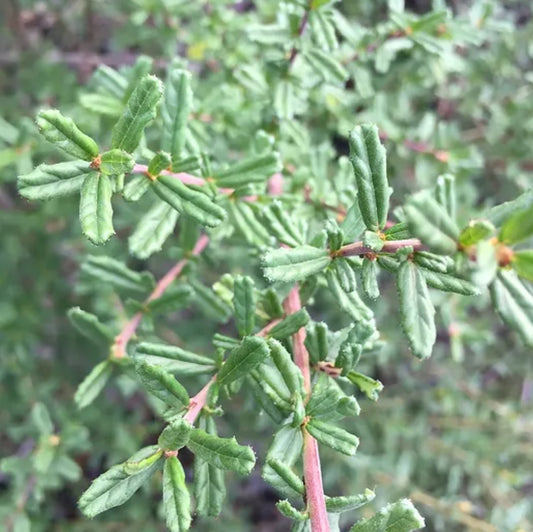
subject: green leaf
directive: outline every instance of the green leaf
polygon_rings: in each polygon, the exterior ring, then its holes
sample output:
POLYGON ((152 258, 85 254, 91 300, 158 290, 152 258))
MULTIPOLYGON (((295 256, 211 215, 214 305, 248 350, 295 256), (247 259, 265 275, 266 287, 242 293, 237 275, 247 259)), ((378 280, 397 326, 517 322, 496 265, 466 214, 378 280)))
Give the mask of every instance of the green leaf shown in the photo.
POLYGON ((446 255, 453 255, 457 250, 457 241, 459 237, 459 230, 455 222, 449 215, 441 204, 436 201, 428 192, 421 192, 411 197, 407 204, 404 207, 404 211, 410 230, 415 237, 417 237, 433 251, 436 253, 446 255))
POLYGON ((233 301, 235 312, 235 317, 237 329, 241 336, 246 336, 252 333, 255 325, 255 315, 256 305, 253 280, 247 276, 237 276, 234 281, 234 294, 233 301))
POLYGON ((335 360, 335 366, 342 369, 342 375, 345 376, 356 366, 362 353, 362 345, 358 343, 349 335, 345 342, 342 343, 339 349, 339 352, 335 360))
POLYGON ((364 246, 368 247, 373 251, 377 252, 381 251, 384 246, 384 242, 381 238, 379 234, 373 231, 365 231, 363 237, 363 242, 364 246))
POLYGON ((227 385, 234 381, 247 375, 267 357, 269 353, 269 349, 267 343, 263 338, 255 336, 249 336, 244 338, 240 346, 236 348, 232 351, 219 372, 217 378, 217 382, 221 385, 227 385))
POLYGON ((288 466, 292 466, 301 455, 303 444, 303 439, 301 427, 292 427, 289 425, 283 425, 276 433, 271 444, 266 457, 266 462, 263 468, 262 473, 262 478, 277 490, 289 497, 298 497, 299 493, 288 486, 284 480, 268 464, 268 460, 277 460, 282 462, 288 466))
POLYGON ((77 389, 74 398, 78 408, 82 409, 91 404, 103 389, 111 375, 113 367, 109 360, 105 360, 94 367, 84 380, 80 384, 77 389))
POLYGON ((275 173, 281 170, 281 161, 278 151, 272 153, 262 154, 237 162, 225 169, 215 172, 213 176, 216 182, 217 186, 227 188, 236 188, 247 184, 256 183, 263 183, 275 173))
POLYGON ((125 470, 125 464, 120 464, 113 467, 93 481, 90 487, 84 492, 79 501, 79 508, 85 516, 92 518, 101 513, 109 509, 123 504, 132 497, 135 492, 148 481, 151 476, 160 466, 160 462, 157 461, 146 468, 135 474, 128 474, 125 470))
POLYGON ((170 205, 161 201, 157 201, 144 215, 138 223, 134 231, 130 236, 128 240, 129 249, 132 254, 141 259, 145 259, 162 249, 163 245, 167 239, 173 232, 179 216, 178 212, 170 205))
POLYGON ((530 281, 533 281, 533 250, 522 250, 514 252, 513 256, 512 263, 513 268, 519 276, 530 281))
POLYGON ((482 220, 471 220, 465 228, 461 232, 459 238, 459 244, 463 247, 468 247, 476 244, 480 241, 490 237, 495 230, 493 224, 487 220, 480 219, 482 220))
POLYGON ((359 205, 358 194, 357 195, 356 200, 348 210, 345 217, 340 226, 345 236, 345 242, 353 242, 360 238, 366 228, 359 205))
POLYGON ((379 269, 376 260, 365 258, 363 262, 363 266, 361 272, 363 284, 363 288, 367 296, 371 299, 377 299, 380 294, 377 279, 379 269))
POLYGON ((300 229, 289 213, 283 210, 281 202, 277 200, 265 208, 263 208, 262 213, 265 223, 269 230, 276 238, 280 242, 292 247, 296 247, 302 245, 304 242, 300 229))
POLYGON ((232 470, 242 475, 249 474, 255 463, 255 456, 253 450, 248 446, 243 446, 239 445, 234 437, 230 438, 222 438, 213 434, 209 434, 200 429, 192 429, 189 442, 188 447, 195 455, 215 467, 225 470, 232 470))
POLYGON ((87 161, 93 160, 99 153, 98 146, 94 140, 80 131, 73 121, 69 118, 64 116, 57 110, 42 110, 37 115, 36 122, 40 132, 47 140, 73 157, 87 161))
POLYGON ((353 264, 343 257, 338 257, 333 260, 332 266, 335 274, 338 280, 340 285, 344 291, 348 293, 352 292, 357 289, 357 284, 355 272, 353 266, 353 264))
POLYGON ((387 229, 384 233, 387 241, 401 240, 410 238, 413 236, 409 230, 407 222, 400 222, 387 229))
POLYGON ((104 347, 108 347, 113 340, 113 335, 109 327, 101 323, 96 316, 83 310, 78 307, 70 308, 67 314, 70 321, 79 332, 96 343, 104 347))
POLYGON ((80 191, 82 185, 88 173, 93 171, 89 164, 83 161, 71 161, 52 165, 40 165, 34 170, 28 174, 24 175, 18 177, 18 181, 19 191, 22 196, 30 200, 45 200, 56 197, 62 197, 75 194, 80 191))
POLYGON ((100 166, 100 170, 103 174, 110 175, 118 175, 131 172, 134 166, 134 159, 125 151, 118 149, 113 149, 101 154, 100 166))
POLYGON ((309 322, 309 315, 304 307, 295 312, 285 317, 284 319, 269 330, 268 336, 275 339, 280 340, 291 336, 297 332, 309 322))
POLYGON ((145 127, 155 118, 156 112, 156 107, 162 95, 163 88, 161 81, 154 76, 149 75, 142 78, 128 100, 123 114, 112 130, 111 147, 120 149, 132 154, 139 144, 145 127))
POLYGON ((274 88, 274 95, 273 104, 274 110, 279 119, 284 120, 292 119, 295 113, 296 99, 294 92, 295 87, 293 83, 289 80, 281 79, 274 88))
POLYGON ((307 328, 307 333, 305 341, 305 345, 308 350, 312 362, 315 363, 326 358, 329 350, 328 339, 328 328, 326 323, 322 322, 311 322, 307 328))
POLYGON ((351 456, 355 454, 360 441, 356 436, 341 428, 326 422, 313 418, 312 418, 306 426, 306 430, 317 440, 321 443, 333 449, 346 455, 351 456))
POLYGON ((268 251, 263 257, 263 268, 264 274, 270 281, 279 281, 288 282, 302 280, 309 276, 320 272, 324 270, 332 260, 327 250, 306 245, 291 249, 286 249, 282 248, 268 251))
POLYGON ((502 242, 506 244, 515 244, 532 237, 533 235, 533 205, 528 208, 515 213, 506 220, 501 229, 498 238, 502 242))
POLYGON ((216 293, 212 289, 205 286, 201 283, 195 280, 191 280, 189 283, 194 290, 195 294, 194 301, 195 305, 208 317, 219 322, 226 322, 229 318, 231 314, 231 309, 228 303, 224 300, 216 293))
POLYGON ((137 201, 143 196, 150 187, 151 180, 145 175, 143 174, 141 175, 136 175, 128 179, 128 181, 122 190, 122 194, 125 199, 132 202, 137 201))
POLYGON ((108 176, 94 172, 88 174, 83 183, 81 189, 79 213, 80 217, 80 221, 83 233, 88 237, 90 241, 97 245, 106 242, 114 233, 112 221, 113 212, 111 200, 112 194, 112 185, 108 176))
POLYGON ((529 347, 533 347, 533 295, 529 289, 521 282, 513 271, 500 270, 497 276, 491 284, 490 289, 491 299, 496 310, 504 322, 511 328, 518 332, 525 344, 529 347))
POLYGON ((328 497, 326 499, 326 508, 328 512, 339 513, 356 509, 371 501, 375 498, 375 494, 371 489, 366 489, 364 493, 350 496, 328 497))
POLYGON ((349 76, 348 72, 340 62, 335 59, 328 53, 316 48, 313 48, 303 53, 303 57, 315 73, 325 81, 339 84, 343 84, 349 76))
POLYGON ((307 511, 300 511, 293 507, 288 500, 281 500, 276 503, 276 507, 277 507, 281 514, 293 520, 300 521, 304 521, 310 518, 307 511))
POLYGON ((190 497, 189 492, 185 483, 185 475, 182 465, 176 456, 169 456, 165 461, 163 475, 163 502, 166 520, 166 525, 171 532, 183 532, 189 530, 192 519, 190 508, 190 497))
POLYGON ((367 321, 373 319, 373 313, 363 302, 356 291, 347 293, 341 288, 340 283, 336 276, 332 272, 328 271, 326 275, 328 286, 333 295, 334 299, 339 306, 341 308, 350 315, 353 320, 357 322, 362 321, 367 321))
POLYGON ((480 294, 478 287, 466 280, 462 279, 450 274, 431 271, 425 268, 419 268, 426 281, 427 285, 442 291, 456 293, 467 296, 478 295, 480 294))
POLYGON ((184 185, 177 177, 161 175, 151 185, 154 192, 164 201, 170 205, 180 213, 184 213, 190 216, 201 224, 210 227, 215 227, 225 220, 226 216, 225 210, 213 201, 205 192, 197 190, 189 186, 184 185))
POLYGON ((44 404, 40 402, 36 402, 31 411, 31 415, 32 421, 35 426, 38 430, 41 436, 48 437, 54 433, 54 426, 48 410, 44 404))
POLYGON ((178 161, 183 154, 186 140, 186 134, 188 118, 192 105, 192 91, 190 85, 190 73, 181 69, 173 69, 169 73, 165 86, 165 96, 161 112, 163 120, 163 126, 162 149, 169 153, 174 164, 178 161))
POLYGON ((190 400, 186 390, 175 378, 175 377, 160 367, 151 365, 144 361, 138 360, 135 366, 136 371, 144 387, 152 394, 173 408, 182 409, 189 405, 190 400))
POLYGON ((290 467, 280 460, 272 458, 267 460, 267 465, 274 470, 285 483, 293 490, 301 495, 303 495, 305 492, 304 484, 301 478, 295 473, 294 473, 290 467))
POLYGON ((436 339, 436 331, 434 319, 435 311, 429 295, 425 277, 418 267, 406 259, 400 266, 397 273, 397 283, 399 298, 402 327, 409 340, 409 344, 414 355, 421 359, 429 357, 436 339))
POLYGON ((180 285, 175 287, 167 289, 162 295, 157 298, 150 301, 145 305, 148 310, 153 313, 169 313, 182 308, 190 301, 193 291, 188 285, 180 285))
POLYGON ((172 160, 170 154, 161 150, 160 152, 156 153, 149 163, 148 167, 147 172, 150 176, 154 178, 160 175, 161 171, 171 168, 172 160))
POLYGON ((456 202, 455 181, 455 177, 450 174, 445 174, 438 177, 435 193, 437 201, 441 204, 452 219, 455 219, 456 215, 456 202))
POLYGON ((176 418, 163 430, 158 439, 158 444, 162 449, 171 451, 178 450, 183 447, 188 443, 192 426, 188 421, 182 418, 176 418))
POLYGON ((83 273, 90 276, 95 280, 104 283, 108 283, 113 286, 116 290, 125 292, 129 294, 141 295, 145 294, 154 288, 155 282, 152 275, 147 272, 140 273, 129 268, 123 263, 111 257, 103 255, 89 255, 81 267, 83 273))
POLYGON ((490 209, 486 212, 485 217, 494 224, 498 226, 502 224, 511 216, 515 213, 526 209, 530 209, 533 205, 533 188, 523 193, 515 199, 507 202, 505 202, 490 209))
MULTIPOLYGON (((226 494, 223 471, 213 466, 196 455, 194 462, 194 494, 196 501, 196 512, 201 516, 218 516, 221 511, 226 494)), ((216 435, 216 428, 212 417, 201 416, 199 422, 199 428, 205 430, 207 433, 216 435)))
POLYGON ((349 532, 410 532, 425 527, 425 522, 409 499, 403 499, 395 503, 387 505, 371 518, 362 520, 354 525, 349 532))
POLYGON ((109 116, 117 119, 121 114, 123 109, 123 104, 121 100, 113 96, 99 93, 94 93, 90 94, 80 94, 79 101, 84 108, 93 113, 109 116))
POLYGON ((128 84, 123 96, 123 100, 127 101, 136 87, 140 80, 145 76, 149 74, 152 69, 153 65, 153 59, 145 55, 139 55, 136 59, 135 64, 131 68, 128 78, 128 84))
POLYGON ((339 411, 339 407, 344 412, 349 412, 349 415, 358 415, 361 410, 355 398, 351 396, 347 396, 335 381, 325 374, 320 374, 313 386, 311 395, 305 407, 306 415, 316 418, 324 418, 329 421, 339 418, 342 415, 339 411))
POLYGON ((359 207, 364 221, 368 229, 372 231, 377 231, 385 226, 388 212, 390 191, 388 184, 386 172, 386 152, 380 141, 377 126, 369 124, 363 124, 354 128, 349 135, 350 157, 357 183, 359 207))
POLYGON ((301 372, 292 359, 291 356, 281 343, 273 339, 268 339, 268 346, 270 350, 271 358, 283 379, 288 389, 293 394, 295 393, 304 396, 303 379, 301 372))
POLYGON ((383 384, 378 380, 373 379, 363 374, 354 371, 350 371, 346 377, 362 391, 369 399, 373 401, 377 401, 379 397, 379 393, 383 388, 383 384))
POLYGON ((209 374, 213 372, 215 368, 214 361, 210 358, 187 351, 177 346, 143 342, 136 346, 136 356, 141 358, 149 364, 159 366, 169 371, 178 373, 181 375, 192 375, 209 374))

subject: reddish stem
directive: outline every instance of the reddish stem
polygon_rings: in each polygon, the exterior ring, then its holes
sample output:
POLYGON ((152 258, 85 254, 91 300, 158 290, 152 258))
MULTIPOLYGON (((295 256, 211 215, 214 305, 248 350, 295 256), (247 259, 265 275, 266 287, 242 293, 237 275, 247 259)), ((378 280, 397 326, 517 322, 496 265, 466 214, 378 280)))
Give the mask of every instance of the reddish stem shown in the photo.
MULTIPOLYGON (((128 343, 134 334, 142 319, 144 314, 142 311, 139 311, 127 322, 119 334, 115 339, 113 357, 120 358, 126 356, 126 348, 128 343)), ((155 299, 159 298, 179 275, 190 258, 183 258, 160 279, 152 293, 148 297, 145 302, 146 304, 155 299)), ((192 256, 197 256, 206 248, 210 238, 206 235, 201 235, 195 245, 192 252, 192 256)))
POLYGON ((208 395, 210 388, 214 383, 216 379, 216 374, 190 401, 188 410, 184 417, 185 420, 192 424, 195 422, 201 411, 205 406, 207 401, 208 395))
MULTIPOLYGON (((327 517, 318 448, 316 440, 303 428, 304 444, 303 454, 304 476, 307 505, 309 512, 312 532, 330 532, 329 523, 327 517)), ((304 385, 307 398, 311 395, 311 381, 309 359, 309 355, 304 343, 305 339, 305 330, 303 327, 293 335, 294 361, 302 373, 304 380, 304 385)), ((294 313, 301 308, 298 285, 295 285, 284 302, 284 308, 287 315, 294 313)))

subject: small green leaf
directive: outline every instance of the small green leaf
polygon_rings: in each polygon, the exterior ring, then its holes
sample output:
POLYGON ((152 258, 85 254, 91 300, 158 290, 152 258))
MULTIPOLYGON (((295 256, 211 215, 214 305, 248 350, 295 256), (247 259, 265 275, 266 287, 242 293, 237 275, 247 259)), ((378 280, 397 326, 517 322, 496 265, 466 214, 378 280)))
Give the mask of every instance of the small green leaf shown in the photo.
POLYGON ((372 231, 377 231, 385 226, 387 219, 390 191, 388 184, 386 172, 386 152, 380 141, 377 126, 368 124, 363 124, 354 128, 349 135, 350 157, 357 183, 359 207, 364 221, 368 229, 372 231))
POLYGON ((62 197, 72 195, 80 191, 82 185, 88 173, 93 171, 89 164, 83 161, 71 161, 52 165, 40 165, 30 173, 18 177, 18 181, 19 191, 22 196, 30 200, 47 200, 56 197, 62 197))
MULTIPOLYGON (((187 123, 192 105, 192 91, 190 85, 190 73, 181 69, 173 69, 169 73, 165 86, 165 95, 161 111, 163 122, 163 126, 162 149, 169 153, 174 166, 177 162, 183 154, 186 140, 187 123)), ((173 167, 174 172, 179 170, 173 167)))
POLYGON ((508 244, 515 244, 532 237, 533 235, 533 205, 528 208, 515 213, 508 218, 503 225, 500 231, 498 238, 501 242, 508 244))
MULTIPOLYGON (((213 466, 196 455, 194 462, 194 494, 196 501, 196 512, 202 516, 218 516, 221 511, 226 494, 223 471, 213 466)), ((207 417, 201 416, 199 422, 199 428, 206 431, 207 433, 216 435, 216 429, 214 421, 211 416, 207 417)))
POLYGON ((307 511, 300 511, 293 507, 288 500, 281 500, 276 503, 276 507, 277 507, 281 514, 293 520, 298 521, 306 521, 309 517, 307 511))
POLYGON ((486 212, 485 217, 494 224, 498 226, 505 223, 506 220, 515 213, 526 209, 530 209, 533 205, 533 189, 529 189, 513 200, 505 202, 490 209, 486 212))
POLYGON ((437 184, 435 192, 437 201, 442 205, 450 217, 450 218, 455 219, 456 215, 456 202, 455 181, 455 177, 450 174, 439 175, 437 179, 437 184))
POLYGON ((376 260, 365 258, 363 262, 363 266, 361 272, 363 288, 367 296, 371 299, 377 299, 380 294, 377 279, 379 269, 376 260))
POLYGON ((111 200, 112 194, 112 185, 108 176, 92 172, 87 175, 81 188, 80 205, 80 221, 83 233, 88 237, 90 241, 97 245, 106 242, 114 233, 112 221, 113 212, 111 200))
POLYGON ((356 198, 354 202, 347 212, 345 217, 340 226, 345 236, 345 242, 352 242, 358 240, 366 229, 366 226, 360 210, 358 198, 356 198))
POLYGON ((177 346, 143 342, 136 346, 136 356, 140 357, 148 363, 162 367, 169 371, 176 372, 182 375, 199 375, 213 372, 215 368, 214 361, 210 358, 187 351, 177 346))
POLYGON ((313 48, 303 53, 303 56, 313 71, 326 82, 331 82, 339 84, 343 84, 349 76, 348 72, 341 63, 334 58, 328 53, 316 48, 313 48))
POLYGON ((335 274, 338 280, 340 285, 345 292, 349 293, 354 291, 357 287, 356 275, 354 269, 353 264, 343 257, 338 257, 333 260, 332 266, 335 274))
POLYGON ((328 339, 328 328, 326 323, 322 322, 311 322, 307 328, 307 333, 305 341, 305 345, 308 350, 312 362, 315 363, 326 358, 329 350, 328 339))
POLYGON ((210 227, 215 227, 225 220, 226 216, 225 210, 217 204, 204 192, 183 184, 180 180, 172 176, 164 175, 159 177, 150 184, 154 192, 164 201, 170 205, 180 213, 184 213, 190 216, 201 224, 210 227))
POLYGON ((413 236, 409 230, 407 222, 400 222, 387 229, 384 233, 387 241, 401 240, 410 238, 413 236))
POLYGON ((513 268, 519 276, 530 281, 533 281, 533 250, 522 250, 514 252, 513 256, 512 263, 513 268))
POLYGON ((468 247, 476 244, 480 241, 490 237, 495 230, 493 224, 487 220, 480 219, 482 220, 471 220, 465 228, 461 232, 459 238, 459 244, 463 247, 468 247))
POLYGON ((255 323, 255 315, 256 305, 253 280, 247 276, 237 276, 234 281, 234 294, 233 301, 235 312, 235 317, 237 329, 241 336, 246 336, 252 333, 255 323))
POLYGON ((269 353, 269 349, 267 343, 263 338, 255 336, 249 336, 244 338, 240 346, 236 348, 232 351, 219 372, 217 378, 217 382, 221 385, 227 385, 234 381, 247 375, 267 357, 269 353))
POLYGON ((369 399, 373 401, 377 401, 379 397, 378 394, 383 388, 383 384, 378 380, 373 379, 363 374, 354 371, 350 371, 346 377, 362 391, 369 399))
POLYGON ((276 200, 262 211, 263 217, 270 232, 275 236, 277 240, 292 247, 296 247, 302 245, 304 242, 300 229, 289 213, 283 210, 281 202, 276 200))
POLYGON ((280 342, 274 339, 268 339, 268 346, 270 349, 271 358, 282 377, 288 389, 293 394, 295 393, 304 396, 303 379, 301 372, 292 359, 290 355, 280 342))
POLYGON ((467 296, 479 295, 480 292, 477 286, 470 282, 450 274, 431 271, 425 268, 419 268, 426 281, 427 285, 442 291, 456 293, 467 296))
POLYGON ((132 66, 128 76, 128 84, 122 99, 127 102, 127 101, 136 87, 140 80, 151 72, 153 65, 153 59, 145 55, 139 55, 136 59, 136 63, 132 66))
POLYGON ((457 241, 459 237, 459 230, 455 222, 449 215, 441 204, 436 201, 428 192, 421 192, 413 196, 404 207, 404 211, 408 222, 410 231, 432 250, 436 253, 444 255, 453 255, 457 250, 457 241))
POLYGON ((140 273, 129 268, 122 262, 104 255, 88 255, 81 267, 83 273, 90 276, 96 281, 109 284, 119 291, 123 291, 129 294, 133 294, 137 296, 145 294, 154 288, 155 282, 152 275, 147 272, 140 273))
POLYGON ((281 170, 281 163, 279 153, 273 151, 272 153, 262 154, 240 161, 232 165, 228 168, 214 173, 213 177, 218 187, 235 188, 252 183, 263 183, 275 173, 281 170))
POLYGON ((145 175, 143 174, 141 175, 136 175, 128 179, 128 181, 122 190, 122 194, 126 201, 134 202, 139 200, 147 191, 150 187, 151 180, 145 175))
POLYGON ((134 160, 129 153, 119 149, 113 149, 101 154, 100 167, 101 174, 112 175, 118 175, 131 172, 134 166, 134 160))
POLYGON ((364 493, 350 496, 328 497, 326 499, 326 508, 328 512, 339 513, 352 510, 357 509, 371 501, 375 498, 375 494, 371 489, 366 489, 364 493))
POLYGON ((81 132, 71 119, 62 115, 58 110, 43 110, 38 113, 36 121, 40 132, 48 141, 54 144, 59 148, 76 158, 91 161, 97 156, 99 151, 96 143, 93 139, 81 132))
POLYGON ((352 340, 349 335, 346 341, 341 344, 337 357, 335 360, 335 366, 342 369, 342 375, 345 376, 356 366, 362 353, 362 345, 352 340))
POLYGON ((54 426, 48 410, 44 404, 40 402, 36 402, 31 411, 31 416, 33 424, 36 426, 41 436, 48 437, 54 433, 54 426))
POLYGON ((192 426, 188 421, 182 418, 176 418, 163 430, 158 439, 158 444, 162 449, 171 451, 178 450, 183 447, 188 443, 192 426))
POLYGON ((128 100, 123 114, 112 130, 111 147, 120 149, 132 154, 139 144, 145 127, 155 118, 156 111, 156 107, 161 97, 163 89, 161 81, 154 76, 148 75, 141 79, 128 100))
POLYGON ((351 528, 349 532, 410 532, 425 527, 425 522, 409 499, 403 499, 395 503, 387 505, 371 518, 365 519, 357 523, 351 528))
POLYGON ((436 331, 434 319, 435 311, 429 295, 425 277, 418 267, 406 259, 400 266, 397 273, 397 282, 402 326, 408 338, 411 349, 414 355, 422 359, 429 357, 436 339, 436 331))
POLYGON ((306 245, 291 249, 284 249, 282 248, 268 251, 263 257, 263 266, 264 275, 272 281, 277 281, 290 282, 304 279, 309 276, 320 272, 324 270, 332 260, 327 250, 321 249, 306 245))
POLYGON ((79 508, 85 516, 92 518, 101 513, 109 509, 123 504, 132 497, 135 492, 148 481, 151 476, 160 466, 160 462, 156 461, 146 468, 135 474, 129 475, 124 468, 125 464, 120 464, 113 467, 93 481, 90 487, 84 492, 79 501, 79 508))
POLYGON ((277 459, 272 458, 267 460, 267 465, 274 470, 283 481, 293 490, 301 495, 305 493, 304 485, 302 480, 297 474, 293 472, 291 468, 282 461, 277 459))
POLYGON ((207 462, 217 468, 225 470, 232 470, 242 475, 249 474, 255 463, 255 456, 253 450, 248 446, 242 446, 238 444, 234 437, 230 438, 222 438, 213 434, 209 434, 200 429, 192 429, 189 442, 188 447, 196 456, 207 462))
POLYGON ((83 310, 78 307, 70 308, 67 314, 70 321, 79 332, 91 340, 104 347, 108 347, 113 340, 113 335, 110 329, 105 325, 100 322, 96 316, 83 310))
POLYGON ((357 322, 362 321, 367 321, 373 319, 373 313, 363 302, 356 291, 347 293, 342 289, 339 281, 333 272, 328 271, 326 275, 328 286, 333 295, 334 299, 339 306, 341 308, 350 315, 353 320, 357 322))
POLYGON ((190 400, 186 390, 175 378, 175 377, 160 367, 151 365, 144 361, 137 361, 135 368, 144 387, 152 394, 173 408, 181 409, 188 406, 190 400))
POLYGON ((146 308, 153 313, 167 313, 175 311, 184 307, 190 301, 193 291, 188 285, 181 285, 167 289, 162 295, 155 299, 153 299, 146 304, 146 308))
POLYGON ((172 160, 170 154, 164 151, 160 151, 153 156, 149 163, 147 171, 150 176, 155 177, 159 176, 162 171, 170 168, 172 164, 172 160))
POLYGON ((80 409, 84 408, 93 402, 105 386, 112 373, 112 364, 109 360, 105 360, 94 367, 84 380, 79 385, 75 394, 74 398, 77 405, 80 409))
POLYGON ((305 308, 303 308, 287 316, 280 322, 270 329, 268 333, 269 337, 281 340, 293 335, 308 323, 310 318, 305 308))
POLYGON ((185 483, 185 475, 182 465, 176 456, 169 456, 165 461, 163 475, 163 502, 166 520, 166 525, 171 532, 183 532, 188 531, 192 520, 190 506, 190 497, 189 492, 185 483))
POLYGON ((365 231, 363 237, 363 245, 371 249, 372 251, 377 252, 381 251, 384 245, 384 241, 381 238, 379 234, 373 231, 365 231))
POLYGON ((356 436, 341 428, 326 422, 312 418, 306 426, 307 431, 317 440, 321 443, 333 449, 346 455, 351 456, 355 454, 360 441, 356 436))
POLYGON ((530 347, 533 347, 533 296, 531 292, 518 278, 515 272, 511 271, 500 270, 498 274, 490 286, 491 299, 496 310, 504 322, 511 328, 518 332, 525 344, 530 347))
POLYGON ((145 259, 160 250, 167 239, 173 232, 177 222, 179 214, 172 206, 164 202, 158 201, 143 215, 134 231, 130 236, 128 240, 129 249, 132 254, 141 259, 145 259))
POLYGON ((189 283, 194 290, 195 295, 194 300, 195 305, 208 317, 219 322, 226 322, 229 318, 231 314, 231 308, 228 303, 224 300, 212 289, 205 286, 201 283, 195 280, 191 280, 189 283))

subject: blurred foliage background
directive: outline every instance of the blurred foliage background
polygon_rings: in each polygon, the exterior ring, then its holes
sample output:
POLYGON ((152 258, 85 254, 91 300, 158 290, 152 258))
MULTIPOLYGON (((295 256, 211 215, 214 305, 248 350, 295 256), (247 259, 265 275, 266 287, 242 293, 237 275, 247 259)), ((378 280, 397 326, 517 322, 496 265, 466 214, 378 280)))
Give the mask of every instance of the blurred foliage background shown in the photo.
MULTIPOLYGON (((101 357, 67 322, 66 309, 76 305, 120 322, 124 315, 113 292, 82 278, 79 267, 85 253, 94 250, 81 236, 74 199, 31 204, 18 196, 15 180, 41 162, 58 162, 57 153, 38 139, 32 117, 41 106, 58 106, 87 132, 106 136, 110 117, 95 108, 93 72, 101 63, 126 72, 141 53, 153 57, 156 74, 177 56, 188 60, 195 79, 195 134, 208 140, 214 153, 238 152, 248 143, 248 131, 263 128, 275 135, 279 102, 268 79, 287 52, 261 34, 260 24, 274 24, 279 17, 289 16, 296 2, 267 1, 97 0, 2 0, 0 30, 0 400, 0 526, 1 530, 78 532, 136 530, 147 532, 165 530, 159 518, 159 495, 148 486, 129 503, 92 523, 82 519, 75 502, 93 477, 156 437, 161 426, 147 401, 126 377, 115 380, 91 408, 78 412, 72 400, 76 386, 101 357), (256 65, 267 64, 265 78, 256 65)), ((294 88, 292 148, 286 164, 294 179, 304 179, 308 172, 332 176, 332 161, 347 151, 344 135, 357 121, 377 122, 388 151, 390 181, 398 195, 433 184, 436 176, 447 171, 457 175, 460 213, 465 222, 490 205, 510 199, 531 185, 533 174, 533 16, 531 2, 512 0, 498 2, 409 0, 401 21, 389 15, 401 1, 342 1, 335 5, 342 15, 334 21, 341 61, 351 77, 343 88, 317 82, 294 88)), ((473 300, 452 296, 437 301, 439 338, 431 360, 421 363, 410 356, 395 314, 393 284, 383 280, 383 296, 373 305, 386 347, 376 358, 364 361, 365 371, 386 385, 379 402, 362 401, 363 411, 354 428, 362 443, 355 460, 322 453, 328 491, 361 492, 365 487, 376 488, 375 508, 398 497, 411 497, 427 521, 427 531, 533 531, 533 356, 493 314, 484 296, 473 300)), ((195 523, 195 530, 287 531, 288 522, 277 513, 274 493, 256 472, 246 480, 233 477, 229 501, 220 519, 195 523)), ((160 254, 144 262, 128 257, 127 238, 137 217, 131 206, 117 205, 117 235, 104 252, 160 276, 179 254, 172 239, 160 254)), ((266 416, 257 417, 252 396, 226 407, 226 429, 264 454, 273 426, 266 416)), ((224 332, 224 327, 206 323, 200 308, 169 316, 160 327, 159 335, 205 349, 206 327, 224 332)), ((239 267, 246 254, 215 249, 207 251, 206 281, 215 282, 221 274, 239 267)), ((331 301, 315 301, 313 319, 344 323, 331 301)))

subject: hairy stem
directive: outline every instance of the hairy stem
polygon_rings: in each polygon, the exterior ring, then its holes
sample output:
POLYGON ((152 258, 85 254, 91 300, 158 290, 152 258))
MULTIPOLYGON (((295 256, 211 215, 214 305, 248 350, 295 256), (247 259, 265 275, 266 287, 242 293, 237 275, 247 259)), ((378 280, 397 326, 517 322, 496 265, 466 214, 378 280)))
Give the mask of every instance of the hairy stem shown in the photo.
MULTIPOLYGON (((321 471, 320 459, 316 440, 303 428, 304 444, 303 454, 305 490, 308 510, 310 515, 311 527, 312 532, 330 532, 325 502, 321 471)), ((302 373, 304 380, 304 385, 307 398, 311 395, 311 381, 309 355, 304 343, 305 339, 305 330, 303 327, 293 335, 294 361, 302 373)), ((284 302, 284 308, 287 315, 294 313, 301 308, 298 285, 295 285, 284 302)))
MULTIPOLYGON (((418 251, 427 250, 427 246, 424 246, 420 240, 415 238, 400 240, 392 241, 385 241, 383 247, 379 252, 394 253, 402 248, 408 247, 412 247, 414 251, 418 251)), ((344 246, 334 253, 334 256, 350 256, 363 255, 367 253, 375 253, 375 251, 364 245, 362 241, 358 241, 344 246)))
MULTIPOLYGON (((144 314, 142 311, 139 311, 127 322, 115 339, 113 350, 113 357, 120 358, 126 356, 126 350, 128 343, 134 334, 142 319, 144 314)), ((145 302, 146 304, 155 299, 159 298, 179 275, 189 260, 189 258, 184 258, 176 264, 160 279, 152 293, 148 297, 145 302)), ((191 256, 198 256, 205 248, 210 240, 206 235, 201 235, 195 245, 192 252, 191 256)))

